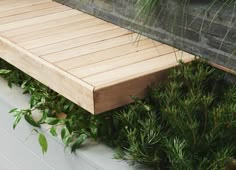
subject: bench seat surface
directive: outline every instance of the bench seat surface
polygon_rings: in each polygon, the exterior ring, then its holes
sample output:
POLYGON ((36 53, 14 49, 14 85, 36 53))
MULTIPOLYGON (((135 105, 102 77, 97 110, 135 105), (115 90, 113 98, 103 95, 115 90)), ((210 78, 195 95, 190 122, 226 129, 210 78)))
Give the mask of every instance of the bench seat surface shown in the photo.
POLYGON ((168 69, 177 66, 180 59, 185 62, 189 62, 193 60, 194 56, 190 54, 153 40, 130 31, 92 16, 50 0, 0 0, 0 57, 28 74, 72 101, 92 113, 95 114, 110 110, 132 102, 131 96, 143 97, 147 86, 151 83, 158 83, 165 79, 168 69))

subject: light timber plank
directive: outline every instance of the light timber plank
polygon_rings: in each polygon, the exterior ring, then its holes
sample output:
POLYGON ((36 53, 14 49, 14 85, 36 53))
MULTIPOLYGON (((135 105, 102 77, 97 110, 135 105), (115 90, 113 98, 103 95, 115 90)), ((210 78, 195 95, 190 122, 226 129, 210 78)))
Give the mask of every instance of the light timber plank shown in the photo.
MULTIPOLYGON (((1 6, 7 5, 11 5, 14 6, 14 5, 19 3, 19 0, 1 0, 0 3, 1 6)), ((31 0, 32 1, 28 0, 21 0, 20 2, 26 3, 25 2, 29 5, 31 5, 37 2, 39 1, 36 1, 36 2, 31 0)), ((51 1, 53 0, 49 0, 47 1, 51 1)))
POLYGON ((124 45, 122 45, 107 49, 93 53, 70 59, 55 63, 58 67, 62 68, 65 70, 69 70, 73 69, 78 68, 92 64, 106 60, 124 55, 125 55, 139 51, 150 48, 154 47, 161 44, 162 43, 155 42, 149 39, 144 39, 146 40, 141 40, 136 42, 128 43, 124 45))
POLYGON ((15 22, 1 25, 0 30, 0 32, 8 31, 14 29, 20 28, 26 26, 36 24, 43 23, 47 21, 56 20, 54 19, 64 18, 66 16, 70 16, 80 13, 76 10, 68 10, 64 12, 61 12, 44 16, 33 18, 25 20, 15 22))
POLYGON ((70 70, 69 71, 69 72, 77 77, 82 78, 83 78, 97 74, 122 67, 132 64, 147 60, 152 58, 159 57, 166 54, 172 53, 177 49, 173 49, 172 47, 165 45, 162 45, 144 50, 141 50, 127 55, 121 56, 107 60, 92 64, 82 67, 70 70))
POLYGON ((233 70, 221 65, 213 63, 214 62, 209 62, 208 60, 208 63, 214 67, 226 72, 231 74, 236 75, 236 71, 233 70))
POLYGON ((94 94, 95 113, 98 114, 106 111, 109 110, 120 107, 127 104, 134 102, 131 97, 135 96, 139 98, 143 98, 146 94, 147 90, 147 87, 152 84, 157 84, 162 82, 166 80, 167 78, 168 73, 168 69, 166 69, 158 72, 154 72, 150 74, 138 77, 122 82, 105 87, 97 88, 95 89, 94 94))
POLYGON ((112 85, 117 83, 126 81, 129 79, 140 77, 155 72, 161 71, 167 68, 171 68, 176 66, 179 64, 177 60, 182 60, 186 62, 191 62, 194 58, 194 56, 188 53, 183 52, 179 51, 151 59, 141 62, 133 64, 123 67, 105 72, 95 75, 87 77, 82 79, 83 80, 96 87, 96 88, 101 87, 112 85))
POLYGON ((44 84, 48 86, 60 94, 61 94, 92 113, 94 113, 93 92, 94 87, 67 73, 47 62, 27 51, 23 49, 11 42, 4 38, 0 37, 0 49, 1 47, 0 54, 1 58, 12 64, 23 71, 30 75, 44 84), (75 95, 76 92, 80 95, 75 95))
POLYGON ((19 21, 28 19, 38 17, 47 15, 56 13, 66 11, 71 9, 69 7, 61 6, 55 6, 53 7, 44 9, 31 12, 21 14, 17 15, 10 16, 8 17, 0 18, 0 23, 1 25, 5 24, 19 21))
POLYGON ((23 7, 30 6, 34 4, 38 4, 46 2, 50 2, 52 0, 39 0, 35 1, 29 0, 19 0, 15 1, 10 1, 5 4, 2 4, 0 7, 0 11, 3 11, 12 10, 23 7))
POLYGON ((118 29, 113 29, 109 31, 98 33, 82 37, 76 38, 69 40, 53 44, 37 48, 29 50, 36 54, 40 56, 46 55, 69 49, 70 49, 81 46, 97 42, 125 35, 131 34, 132 33, 124 29, 116 28, 118 29))
POLYGON ((25 26, 11 30, 0 33, 5 37, 13 37, 29 33, 37 31, 40 31, 45 29, 54 28, 60 26, 66 25, 67 24, 76 23, 76 22, 92 18, 95 18, 89 15, 86 15, 80 12, 76 13, 65 15, 67 14, 61 15, 63 16, 57 19, 47 21, 42 23, 38 23, 30 25, 25 26))
MULTIPOLYGON (((71 31, 78 30, 85 28, 87 28, 93 26, 97 26, 105 23, 105 21, 99 20, 95 19, 97 18, 91 18, 93 19, 83 20, 79 22, 69 24, 56 27, 46 29, 39 31, 35 31, 30 33, 17 36, 13 37, 12 37, 9 39, 17 43, 25 42, 47 37, 52 36, 59 34, 67 33, 71 31)), ((84 15, 87 16, 89 15, 84 15)))
MULTIPOLYGON (((158 64, 154 67, 151 66, 148 70, 146 69, 145 68, 146 72, 141 72, 138 76, 134 74, 125 80, 125 79, 114 82, 111 82, 107 84, 101 83, 104 85, 96 86, 96 87, 94 91, 94 101, 96 114, 102 113, 102 112, 116 108, 117 108, 126 104, 134 102, 133 101, 131 97, 131 96, 135 96, 139 98, 143 98, 145 95, 147 91, 147 87, 152 84, 157 84, 162 82, 166 80, 168 73, 170 68, 177 66, 179 64, 176 62, 171 62, 170 58, 166 58, 165 61, 170 61, 165 63, 166 65, 162 62, 158 64), (155 71, 153 70, 150 69, 155 69, 155 71), (160 65, 163 64, 163 66, 160 65)), ((177 57, 178 57, 182 58, 185 63, 189 62, 193 60, 194 58, 195 57, 189 54, 182 54, 187 56, 186 57, 186 58, 182 56, 183 57, 180 57, 180 56, 182 52, 178 52, 177 57)), ((128 69, 122 69, 123 72, 124 71, 132 71, 134 67, 127 70, 128 69)), ((149 61, 154 62, 155 59, 157 63, 158 58, 156 58, 149 61)), ((112 76, 113 75, 117 75, 120 70, 117 72, 113 72, 112 76)), ((141 69, 141 63, 140 63, 135 66, 140 66, 139 69, 141 69)), ((121 73, 119 74, 125 74, 123 73, 125 72, 121 73)), ((108 76, 104 74, 103 76, 108 76)))
POLYGON ((18 1, 19 0, 1 0, 0 3, 1 6, 8 4, 14 3, 18 1))
POLYGON ((68 40, 72 39, 89 35, 94 34, 96 33, 105 31, 110 30, 117 28, 118 27, 114 25, 109 23, 105 23, 105 24, 98 25, 95 27, 86 28, 69 32, 61 34, 51 36, 30 41, 21 43, 18 44, 21 46, 22 46, 27 49, 31 49, 40 47, 45 46, 59 42, 68 40))
MULTIPOLYGON (((20 2, 18 1, 20 0, 0 0, 0 4, 1 6, 8 5, 13 5, 20 2)), ((27 3, 30 5, 34 4, 36 2, 34 1, 29 2, 31 3, 27 3)), ((28 0, 21 0, 21 2, 29 1, 28 2, 30 1, 28 0)), ((47 1, 51 1, 53 0, 49 0, 47 1)))
MULTIPOLYGON (((71 49, 65 50, 60 52, 54 53, 47 55, 41 57, 50 62, 56 62, 73 58, 88 54, 96 52, 110 48, 122 45, 129 43, 135 42, 136 40, 134 37, 136 36, 134 35, 133 37, 130 33, 129 35, 126 35, 111 39, 86 45, 79 47, 78 47, 71 49)), ((137 34, 135 35, 137 36, 137 34)))
POLYGON ((30 12, 37 10, 38 10, 54 7, 59 6, 59 4, 54 2, 46 2, 38 4, 25 7, 19 8, 13 10, 1 11, 0 14, 0 18, 7 17, 15 15, 17 15, 30 12))

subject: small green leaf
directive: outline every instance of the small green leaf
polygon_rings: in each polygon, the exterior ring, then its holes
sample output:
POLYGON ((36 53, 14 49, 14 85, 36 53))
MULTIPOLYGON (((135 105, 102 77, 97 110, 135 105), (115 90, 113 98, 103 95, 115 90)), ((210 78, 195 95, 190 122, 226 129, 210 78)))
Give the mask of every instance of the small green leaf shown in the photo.
POLYGON ((52 127, 50 130, 51 135, 55 137, 57 136, 57 132, 55 127, 52 127))
POLYGON ((16 116, 15 120, 13 124, 13 128, 14 130, 20 121, 22 117, 23 116, 19 114, 17 115, 16 116))
POLYGON ((44 111, 42 112, 42 116, 38 122, 40 124, 44 122, 45 122, 45 121, 47 117, 47 113, 48 112, 44 111))
POLYGON ((69 131, 68 131, 67 127, 64 127, 61 131, 61 138, 63 142, 66 146, 68 146, 72 139, 72 138, 69 131))
POLYGON ((71 147, 71 152, 73 152, 78 148, 82 145, 81 144, 89 137, 85 134, 81 134, 74 142, 71 147))
POLYGON ((66 111, 70 106, 71 105, 68 104, 64 105, 63 110, 66 111))
POLYGON ((63 141, 66 146, 69 146, 70 142, 71 143, 73 139, 72 137, 68 135, 68 136, 65 137, 63 141))
POLYGON ((55 125, 59 123, 60 121, 60 119, 52 117, 48 117, 47 119, 46 117, 45 123, 49 124, 50 125, 55 125))
POLYGON ((69 136, 70 136, 70 133, 68 129, 66 128, 68 127, 63 127, 61 131, 61 139, 63 140, 69 136))
POLYGON ((28 115, 26 115, 24 116, 26 121, 31 125, 35 127, 40 127, 40 124, 35 121, 32 117, 33 116, 28 115))
POLYGON ((10 113, 14 113, 19 110, 16 108, 13 109, 8 112, 10 113))
POLYGON ((3 75, 8 74, 12 72, 11 70, 4 69, 0 69, 0 74, 3 75))
POLYGON ((151 111, 151 107, 148 105, 145 104, 143 105, 146 111, 151 111))
POLYGON ((66 128, 64 127, 61 131, 61 139, 63 140, 65 138, 66 134, 66 128))
POLYGON ((44 154, 47 152, 48 146, 47 140, 45 136, 43 135, 45 134, 40 133, 38 139, 38 141, 41 147, 43 155, 44 154))

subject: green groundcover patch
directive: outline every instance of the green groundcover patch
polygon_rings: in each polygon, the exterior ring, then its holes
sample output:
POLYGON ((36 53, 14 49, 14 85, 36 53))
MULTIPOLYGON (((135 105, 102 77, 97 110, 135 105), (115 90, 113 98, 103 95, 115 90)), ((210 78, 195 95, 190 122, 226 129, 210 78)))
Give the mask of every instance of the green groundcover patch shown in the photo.
MULTIPOLYGON (((37 81, 0 59, 0 75, 7 80, 10 87, 14 84, 21 86, 25 93, 31 94, 30 107, 24 110, 14 109, 9 112, 15 116, 15 121, 13 127, 15 128, 22 118, 35 127, 35 132, 43 124, 47 124, 51 125, 50 132, 53 136, 59 136, 66 145, 71 148, 72 152, 79 148, 89 137, 99 142, 103 142, 117 150, 114 154, 115 158, 125 160, 131 163, 140 163, 155 169, 194 170, 208 170, 235 169, 236 163, 236 85, 228 82, 224 80, 225 73, 218 70, 201 61, 195 61, 189 64, 182 64, 177 68, 171 69, 167 82, 149 87, 147 97, 141 100, 134 97, 135 103, 103 114, 94 116, 37 81), (40 110, 43 116, 39 121, 35 121, 32 117, 32 111, 36 109, 40 110), (58 126, 62 127, 59 134, 57 130, 58 126)), ((38 140, 43 152, 47 152, 47 140, 41 131, 38 140)))

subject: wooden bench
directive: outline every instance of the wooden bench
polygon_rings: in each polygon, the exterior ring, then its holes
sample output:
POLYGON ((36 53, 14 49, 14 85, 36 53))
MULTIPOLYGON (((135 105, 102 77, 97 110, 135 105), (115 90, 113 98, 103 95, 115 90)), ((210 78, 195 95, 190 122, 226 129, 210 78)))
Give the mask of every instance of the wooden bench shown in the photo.
POLYGON ((131 95, 139 97, 143 97, 147 86, 153 82, 157 83, 163 80, 166 76, 168 69, 178 65, 178 60, 181 59, 185 62, 189 62, 193 60, 194 56, 185 52, 180 51, 172 47, 136 34, 120 27, 55 2, 48 0, 0 0, 0 57, 23 71, 72 101, 92 113, 95 114, 110 110, 132 102, 131 95))

